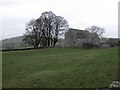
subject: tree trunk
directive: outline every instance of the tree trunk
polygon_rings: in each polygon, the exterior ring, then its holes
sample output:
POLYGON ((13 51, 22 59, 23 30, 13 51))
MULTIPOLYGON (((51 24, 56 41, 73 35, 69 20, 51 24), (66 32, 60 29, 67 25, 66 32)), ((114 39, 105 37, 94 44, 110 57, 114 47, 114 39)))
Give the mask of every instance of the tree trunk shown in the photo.
POLYGON ((54 47, 57 42, 57 38, 54 38, 54 47))

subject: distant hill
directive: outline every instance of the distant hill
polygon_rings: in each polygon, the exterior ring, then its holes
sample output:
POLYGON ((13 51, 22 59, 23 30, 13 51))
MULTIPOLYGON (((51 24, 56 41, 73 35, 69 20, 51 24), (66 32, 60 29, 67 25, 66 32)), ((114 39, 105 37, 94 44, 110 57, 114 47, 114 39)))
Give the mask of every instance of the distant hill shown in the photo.
MULTIPOLYGON (((3 49, 7 49, 20 48, 25 47, 24 43, 22 42, 23 38, 23 36, 20 36, 16 37, 5 39, 1 41, 0 42, 1 44, 2 42, 2 47, 3 49)), ((0 47, 1 47, 1 46, 0 45, 0 47)))
MULTIPOLYGON (((20 48, 31 47, 27 45, 25 47, 25 45, 22 40, 23 40, 23 36, 17 36, 19 37, 8 38, 1 41, 0 42, 0 48, 5 49, 16 49, 20 48)), ((64 39, 58 39, 58 43, 57 41, 56 46, 60 46, 59 47, 62 45, 63 47, 64 39)))
POLYGON ((3 42, 21 42, 23 38, 23 36, 19 36, 18 37, 8 38, 1 41, 3 42))

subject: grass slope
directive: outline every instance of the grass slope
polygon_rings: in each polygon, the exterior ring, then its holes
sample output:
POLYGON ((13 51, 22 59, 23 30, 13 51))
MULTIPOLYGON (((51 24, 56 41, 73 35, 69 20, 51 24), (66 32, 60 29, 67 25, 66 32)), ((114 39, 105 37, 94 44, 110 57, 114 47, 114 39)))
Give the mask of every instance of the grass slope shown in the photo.
POLYGON ((73 88, 90 88, 94 87, 95 88, 108 87, 109 84, 114 80, 118 80, 118 50, 117 46, 116 48, 102 49, 90 49, 70 48, 53 48, 34 50, 23 51, 3 52, 3 87, 6 88, 68 88, 66 87, 73 88))

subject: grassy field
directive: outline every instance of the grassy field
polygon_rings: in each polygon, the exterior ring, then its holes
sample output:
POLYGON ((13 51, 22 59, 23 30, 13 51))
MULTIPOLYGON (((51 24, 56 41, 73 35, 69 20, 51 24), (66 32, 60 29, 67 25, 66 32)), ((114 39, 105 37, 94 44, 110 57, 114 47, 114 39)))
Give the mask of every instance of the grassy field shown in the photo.
POLYGON ((108 87, 109 84, 114 80, 118 80, 118 49, 116 46, 115 48, 99 49, 90 49, 70 48, 55 48, 41 49, 35 50, 17 51, 3 52, 3 62, 2 60, 3 66, 3 88, 99 88, 108 87))

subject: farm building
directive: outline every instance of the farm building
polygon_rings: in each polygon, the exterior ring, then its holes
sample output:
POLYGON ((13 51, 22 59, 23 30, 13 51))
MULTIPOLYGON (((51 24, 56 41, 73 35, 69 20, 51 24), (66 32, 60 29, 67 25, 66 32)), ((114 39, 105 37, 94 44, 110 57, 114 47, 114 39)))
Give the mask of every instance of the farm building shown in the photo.
POLYGON ((100 41, 98 35, 94 33, 90 33, 89 31, 83 30, 74 29, 70 28, 68 31, 67 33, 66 31, 64 43, 64 47, 81 47, 83 43, 89 43, 97 45, 99 45, 100 41))

